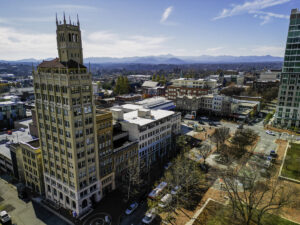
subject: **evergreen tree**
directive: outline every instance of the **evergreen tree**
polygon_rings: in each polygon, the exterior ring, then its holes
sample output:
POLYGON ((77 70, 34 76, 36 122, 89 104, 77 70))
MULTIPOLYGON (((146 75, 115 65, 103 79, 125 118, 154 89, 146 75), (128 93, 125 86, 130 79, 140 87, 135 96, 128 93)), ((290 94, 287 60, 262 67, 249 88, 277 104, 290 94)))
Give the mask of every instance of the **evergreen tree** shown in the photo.
POLYGON ((156 74, 153 74, 152 79, 152 81, 156 81, 156 74))
POLYGON ((160 77, 161 76, 157 75, 155 81, 158 82, 160 81, 160 77))
POLYGON ((165 85, 166 83, 166 79, 164 75, 162 75, 160 79, 160 84, 165 85))

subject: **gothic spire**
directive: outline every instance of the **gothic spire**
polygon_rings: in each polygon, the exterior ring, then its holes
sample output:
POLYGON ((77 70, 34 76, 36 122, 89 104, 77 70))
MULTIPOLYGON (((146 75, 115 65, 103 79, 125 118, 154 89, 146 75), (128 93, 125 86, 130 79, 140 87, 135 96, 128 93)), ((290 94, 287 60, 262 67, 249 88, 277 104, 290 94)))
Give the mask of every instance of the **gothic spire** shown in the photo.
POLYGON ((65 13, 66 12, 63 12, 64 24, 66 24, 65 13))
POLYGON ((77 24, 79 28, 80 26, 80 24, 78 14, 77 15, 77 24))

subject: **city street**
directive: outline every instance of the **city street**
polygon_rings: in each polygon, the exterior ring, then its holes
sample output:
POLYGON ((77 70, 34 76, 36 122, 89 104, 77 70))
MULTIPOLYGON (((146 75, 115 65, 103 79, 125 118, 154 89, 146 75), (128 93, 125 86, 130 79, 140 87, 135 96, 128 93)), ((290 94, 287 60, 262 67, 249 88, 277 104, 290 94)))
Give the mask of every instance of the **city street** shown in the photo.
POLYGON ((130 215, 125 215, 125 213, 122 217, 120 225, 132 225, 132 224, 136 225, 140 225, 142 224, 142 220, 144 216, 146 211, 147 211, 147 206, 146 202, 142 202, 144 203, 140 204, 138 208, 130 215))

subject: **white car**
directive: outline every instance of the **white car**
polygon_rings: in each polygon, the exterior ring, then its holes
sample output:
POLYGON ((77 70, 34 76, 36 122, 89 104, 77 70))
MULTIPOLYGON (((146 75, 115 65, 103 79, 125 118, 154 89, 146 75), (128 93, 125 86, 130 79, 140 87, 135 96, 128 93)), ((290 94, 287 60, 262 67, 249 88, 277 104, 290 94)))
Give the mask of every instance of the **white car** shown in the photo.
POLYGON ((270 135, 275 136, 275 133, 269 130, 267 130, 266 133, 270 135))
POLYGON ((171 194, 174 195, 175 195, 180 191, 181 187, 182 186, 176 186, 171 190, 171 194))
POLYGON ((266 160, 263 166, 266 168, 269 168, 271 165, 271 161, 267 160, 266 160))
POLYGON ((3 224, 8 222, 11 221, 11 218, 6 211, 1 211, 0 214, 0 222, 3 223, 3 224))
POLYGON ((142 220, 143 223, 145 224, 149 224, 154 220, 156 216, 155 210, 154 208, 152 209, 148 212, 147 212, 142 220))
POLYGON ((158 205, 159 207, 164 208, 172 201, 172 196, 171 194, 168 194, 164 195, 161 199, 159 204, 158 205))
POLYGON ((126 209, 125 214, 128 215, 132 214, 137 208, 139 204, 136 202, 133 203, 126 209))

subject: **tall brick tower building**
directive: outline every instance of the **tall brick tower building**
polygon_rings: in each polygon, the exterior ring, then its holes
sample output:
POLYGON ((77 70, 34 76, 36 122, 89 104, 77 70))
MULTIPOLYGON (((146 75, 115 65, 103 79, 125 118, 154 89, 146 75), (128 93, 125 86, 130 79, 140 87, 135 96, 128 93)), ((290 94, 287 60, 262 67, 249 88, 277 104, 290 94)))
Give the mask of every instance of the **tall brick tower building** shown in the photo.
POLYGON ((66 22, 65 15, 62 22, 56 19, 57 31, 57 45, 59 58, 49 61, 44 61, 38 65, 37 70, 33 72, 34 80, 34 86, 36 101, 36 111, 41 148, 42 152, 45 187, 46 198, 56 204, 72 211, 74 215, 80 215, 87 211, 92 204, 100 200, 102 195, 101 190, 101 185, 99 181, 99 168, 96 133, 95 122, 95 111, 92 101, 93 94, 92 85, 92 78, 91 74, 83 64, 82 44, 80 26, 78 18, 76 23, 66 22))

